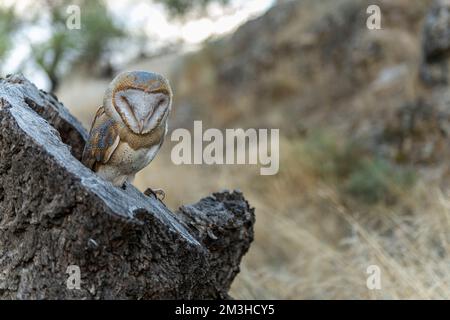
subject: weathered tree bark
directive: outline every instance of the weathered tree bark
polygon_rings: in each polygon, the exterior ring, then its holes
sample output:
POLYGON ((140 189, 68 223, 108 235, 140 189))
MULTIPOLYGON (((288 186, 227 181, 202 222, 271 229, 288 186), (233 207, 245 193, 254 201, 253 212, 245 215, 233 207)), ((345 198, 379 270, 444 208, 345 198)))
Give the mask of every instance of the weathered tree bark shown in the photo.
POLYGON ((124 190, 113 186, 79 163, 87 132, 56 98, 38 89, 21 75, 12 75, 0 81, 0 299, 98 299, 225 298, 232 282, 239 270, 239 263, 253 239, 254 213, 240 192, 226 192, 216 193, 193 205, 184 206, 175 214, 154 197, 147 197, 132 186, 124 190), (71 265, 79 266, 81 273, 81 289, 68 289, 66 269, 71 265))

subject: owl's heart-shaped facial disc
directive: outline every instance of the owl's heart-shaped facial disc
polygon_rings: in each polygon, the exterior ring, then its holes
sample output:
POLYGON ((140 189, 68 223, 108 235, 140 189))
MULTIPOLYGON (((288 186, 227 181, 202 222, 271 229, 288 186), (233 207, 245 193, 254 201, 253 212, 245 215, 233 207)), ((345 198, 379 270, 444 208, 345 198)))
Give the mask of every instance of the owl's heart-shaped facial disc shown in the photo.
POLYGON ((144 134, 149 132, 159 124, 169 110, 170 97, 166 94, 161 92, 155 93, 151 93, 136 89, 128 89, 116 92, 114 99, 114 105, 117 111, 120 115, 125 124, 127 124, 132 131, 136 133, 144 134))

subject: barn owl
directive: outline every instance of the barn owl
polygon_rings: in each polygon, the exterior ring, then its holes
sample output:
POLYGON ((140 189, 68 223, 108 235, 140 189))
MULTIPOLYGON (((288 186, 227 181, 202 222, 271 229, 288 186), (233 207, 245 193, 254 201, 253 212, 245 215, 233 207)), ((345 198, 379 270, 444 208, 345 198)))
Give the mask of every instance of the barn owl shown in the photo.
POLYGON ((171 110, 172 98, 172 91, 168 82, 163 76, 155 73, 140 71, 120 73, 109 85, 104 96, 103 104, 97 111, 91 127, 88 140, 83 151, 82 162, 100 176, 116 186, 125 186, 125 182, 132 183, 136 173, 148 165, 153 159, 162 145, 167 129, 168 117, 171 110))

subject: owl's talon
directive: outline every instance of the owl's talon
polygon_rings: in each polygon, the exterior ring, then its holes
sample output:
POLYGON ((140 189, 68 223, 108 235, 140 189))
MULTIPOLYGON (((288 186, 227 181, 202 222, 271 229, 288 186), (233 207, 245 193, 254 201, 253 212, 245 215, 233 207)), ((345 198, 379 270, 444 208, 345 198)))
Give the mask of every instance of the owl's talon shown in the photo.
POLYGON ((157 199, 161 201, 163 201, 165 197, 165 192, 161 189, 155 189, 147 188, 144 192, 145 195, 148 196, 152 195, 157 199))

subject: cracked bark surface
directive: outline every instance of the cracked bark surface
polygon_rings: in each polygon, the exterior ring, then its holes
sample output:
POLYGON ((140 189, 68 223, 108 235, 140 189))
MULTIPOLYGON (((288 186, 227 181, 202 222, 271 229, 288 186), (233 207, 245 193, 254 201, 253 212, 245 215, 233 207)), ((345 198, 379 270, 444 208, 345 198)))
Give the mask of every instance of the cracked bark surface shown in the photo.
POLYGON ((0 299, 204 299, 227 298, 230 286, 239 269, 241 258, 247 251, 253 239, 254 211, 240 192, 225 191, 213 194, 192 205, 184 205, 175 213, 155 198, 146 196, 132 186, 122 190, 101 179, 79 162, 87 134, 83 127, 54 96, 39 90, 22 75, 12 75, 0 80, 0 299), (69 275, 65 272, 70 265, 78 265, 81 271, 81 290, 67 289, 66 282, 69 275))

